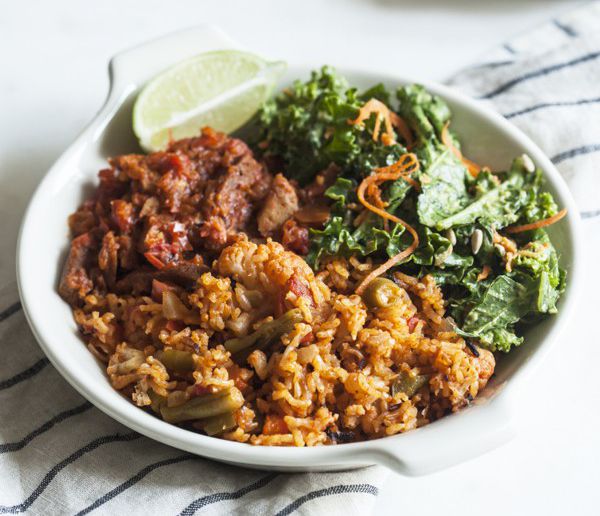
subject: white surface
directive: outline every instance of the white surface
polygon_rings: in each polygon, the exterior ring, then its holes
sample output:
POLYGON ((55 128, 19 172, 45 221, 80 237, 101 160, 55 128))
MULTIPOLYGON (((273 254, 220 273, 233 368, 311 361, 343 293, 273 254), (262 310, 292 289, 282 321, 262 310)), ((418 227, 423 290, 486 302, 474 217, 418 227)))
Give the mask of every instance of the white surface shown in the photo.
MULTIPOLYGON (((314 60, 350 66, 355 62, 400 69, 402 73, 440 80, 475 59, 480 52, 560 12, 576 6, 577 2, 510 1, 406 1, 380 0, 324 1, 218 2, 181 1, 170 4, 155 1, 90 3, 57 1, 51 3, 24 1, 4 4, 0 21, 0 214, 3 240, 13 241, 26 199, 43 173, 100 106, 107 88, 106 61, 117 51, 156 35, 198 23, 217 23, 245 45, 267 55, 294 60, 314 60)), ((554 351, 523 393, 520 437, 502 449, 457 468, 425 478, 413 479, 390 478, 378 501, 378 514, 404 512, 424 514, 592 514, 597 511, 600 450, 598 431, 600 418, 595 369, 592 362, 554 351), (569 391, 589 392, 584 396, 569 395, 569 391), (568 386, 567 393, 553 389, 568 386)), ((577 342, 591 338, 589 329, 572 327, 572 341, 563 343, 577 352, 577 342)), ((13 276, 14 256, 0 256, 0 279, 13 276)), ((582 307, 593 321, 597 306, 582 307)))

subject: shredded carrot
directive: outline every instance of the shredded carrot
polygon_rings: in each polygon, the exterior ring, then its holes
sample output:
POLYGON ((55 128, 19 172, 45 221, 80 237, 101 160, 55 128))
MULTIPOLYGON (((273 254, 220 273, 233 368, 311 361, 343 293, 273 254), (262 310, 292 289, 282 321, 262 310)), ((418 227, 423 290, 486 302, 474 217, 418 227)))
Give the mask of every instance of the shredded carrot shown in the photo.
POLYGON ((355 291, 360 296, 367 286, 372 280, 381 275, 404 259, 411 255, 417 247, 419 243, 418 235, 415 229, 405 221, 396 216, 389 213, 381 208, 370 203, 365 197, 365 192, 384 181, 395 180, 401 177, 405 179, 419 168, 419 163, 415 154, 410 153, 402 156, 398 162, 390 166, 377 169, 369 176, 364 179, 357 189, 357 196, 362 205, 370 211, 377 214, 384 219, 400 224, 412 235, 413 241, 410 246, 387 261, 372 271, 365 277, 355 291))
POLYGON ((413 186, 416 190, 420 190, 420 184, 409 175, 419 169, 419 164, 416 155, 410 153, 404 155, 395 163, 388 166, 375 169, 373 173, 365 179, 368 190, 366 191, 370 195, 377 195, 373 189, 383 182, 396 180, 401 178, 413 186))
POLYGON ((567 213, 567 209, 563 209, 559 211, 559 212, 552 216, 535 222, 523 225, 509 227, 504 230, 508 233, 513 234, 536 229, 554 224, 563 218, 567 213))
POLYGON ((410 225, 405 226, 410 232, 414 239, 412 244, 406 249, 393 257, 378 267, 368 274, 357 288, 356 293, 357 295, 361 295, 371 281, 381 275, 404 259, 411 255, 417 247, 419 242, 418 240, 418 236, 410 225))
POLYGON ((391 121, 393 126, 397 128, 400 134, 405 141, 408 149, 412 148, 414 141, 412 133, 410 129, 404 119, 395 113, 390 110, 391 121))
POLYGON ((360 109, 357 118, 353 120, 347 120, 350 125, 359 125, 363 126, 365 121, 369 119, 372 114, 376 114, 375 124, 372 136, 375 142, 379 141, 379 136, 381 129, 381 122, 384 121, 385 129, 381 137, 382 144, 389 146, 396 142, 392 126, 396 127, 402 137, 406 142, 408 149, 414 144, 412 134, 407 124, 400 116, 393 112, 383 103, 376 99, 372 98, 363 105, 360 109))
POLYGON ((461 151, 454 146, 450 138, 449 131, 449 122, 447 122, 444 127, 441 134, 442 143, 449 148, 452 153, 465 165, 469 172, 473 177, 477 177, 477 176, 481 170, 481 167, 472 161, 462 155, 461 151))
POLYGON ((488 265, 484 265, 481 273, 478 274, 477 279, 478 282, 481 281, 485 280, 489 275, 491 271, 491 267, 488 265))

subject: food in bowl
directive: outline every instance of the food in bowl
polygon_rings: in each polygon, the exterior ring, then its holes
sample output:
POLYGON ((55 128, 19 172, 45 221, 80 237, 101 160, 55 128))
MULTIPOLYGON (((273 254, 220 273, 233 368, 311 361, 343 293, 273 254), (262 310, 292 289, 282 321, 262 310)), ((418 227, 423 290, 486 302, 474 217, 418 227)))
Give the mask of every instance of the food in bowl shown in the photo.
POLYGON ((75 319, 92 353, 105 363, 112 386, 139 406, 170 423, 210 435, 251 444, 305 446, 351 442, 397 434, 422 426, 471 403, 487 384, 501 355, 523 343, 522 329, 554 311, 566 281, 555 250, 544 228, 563 217, 549 193, 541 191, 542 174, 526 155, 515 159, 507 172, 493 172, 465 158, 451 129, 448 105, 416 84, 399 88, 395 98, 380 84, 360 94, 327 67, 267 102, 241 134, 247 141, 206 128, 196 137, 170 142, 165 151, 111 157, 95 192, 68 220, 73 237, 59 287, 60 295, 73 307, 75 319))

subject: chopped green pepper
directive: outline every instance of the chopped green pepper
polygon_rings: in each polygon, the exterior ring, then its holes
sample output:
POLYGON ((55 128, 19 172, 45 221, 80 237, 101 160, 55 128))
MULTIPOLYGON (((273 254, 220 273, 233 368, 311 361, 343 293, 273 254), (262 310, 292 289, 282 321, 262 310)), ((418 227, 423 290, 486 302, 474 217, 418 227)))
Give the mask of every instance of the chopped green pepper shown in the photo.
POLYGON ((164 420, 170 423, 179 423, 184 421, 188 421, 208 418, 236 410, 242 406, 244 402, 243 396, 237 388, 233 387, 230 389, 193 398, 181 405, 173 407, 162 406, 160 410, 164 420))
POLYGON ((233 354, 236 361, 242 361, 255 349, 263 349, 286 333, 292 331, 295 325, 303 320, 303 316, 300 309, 291 309, 278 318, 263 324, 254 332, 245 336, 230 339, 224 342, 224 347, 233 354))
POLYGON ((156 393, 151 389, 147 391, 150 398, 151 402, 150 408, 157 414, 160 414, 161 407, 167 402, 167 398, 156 393))
POLYGON ((195 370, 195 364, 192 353, 184 351, 172 349, 160 350, 156 352, 155 356, 168 370, 176 372, 190 372, 195 370))
POLYGON ((233 428, 237 425, 233 411, 228 413, 222 414, 206 419, 203 428, 204 432, 208 435, 211 436, 220 434, 233 428))
POLYGON ((391 391, 392 396, 395 396, 397 393, 402 392, 406 394, 410 398, 420 390, 424 386, 429 382, 429 375, 412 375, 405 372, 401 372, 392 384, 391 391))

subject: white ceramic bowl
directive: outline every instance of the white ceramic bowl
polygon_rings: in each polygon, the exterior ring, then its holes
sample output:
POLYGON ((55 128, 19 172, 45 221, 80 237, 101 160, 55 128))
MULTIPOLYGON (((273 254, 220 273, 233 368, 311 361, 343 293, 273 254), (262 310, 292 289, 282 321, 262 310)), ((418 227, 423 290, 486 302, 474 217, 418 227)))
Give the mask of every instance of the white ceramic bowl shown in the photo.
MULTIPOLYGON (((69 307, 55 291, 69 241, 67 219, 97 182, 96 175, 108 156, 136 151, 138 147, 131 129, 131 107, 137 91, 151 77, 176 62, 204 51, 237 46, 217 29, 203 27, 174 34, 117 55, 110 63, 111 88, 105 105, 90 124, 47 173, 34 195, 22 223, 17 255, 19 287, 24 310, 35 336, 51 362, 70 384, 97 407, 125 425, 147 436, 172 446, 203 456, 248 467, 290 471, 337 470, 382 463, 403 474, 415 475, 441 469, 481 454, 507 441, 514 433, 511 421, 512 393, 526 387, 525 376, 553 344, 574 306, 574 299, 580 285, 580 234, 577 208, 562 178, 549 160, 532 141, 501 117, 447 87, 422 81, 425 86, 445 99, 454 112, 453 127, 460 135, 469 157, 498 169, 506 168, 514 157, 526 151, 544 171, 548 187, 560 205, 569 209, 569 216, 549 230, 562 256, 561 262, 568 272, 568 287, 561 300, 558 315, 549 317, 527 333, 524 345, 499 361, 495 377, 472 406, 423 428, 405 434, 366 442, 311 448, 280 448, 256 447, 200 435, 166 423, 137 408, 112 389, 101 366, 82 343, 69 307)), ((352 84, 363 87, 382 81, 392 87, 416 81, 388 71, 372 73, 341 69, 352 84)), ((309 70, 323 64, 316 62, 306 66, 291 67, 283 83, 308 75, 309 70)))

